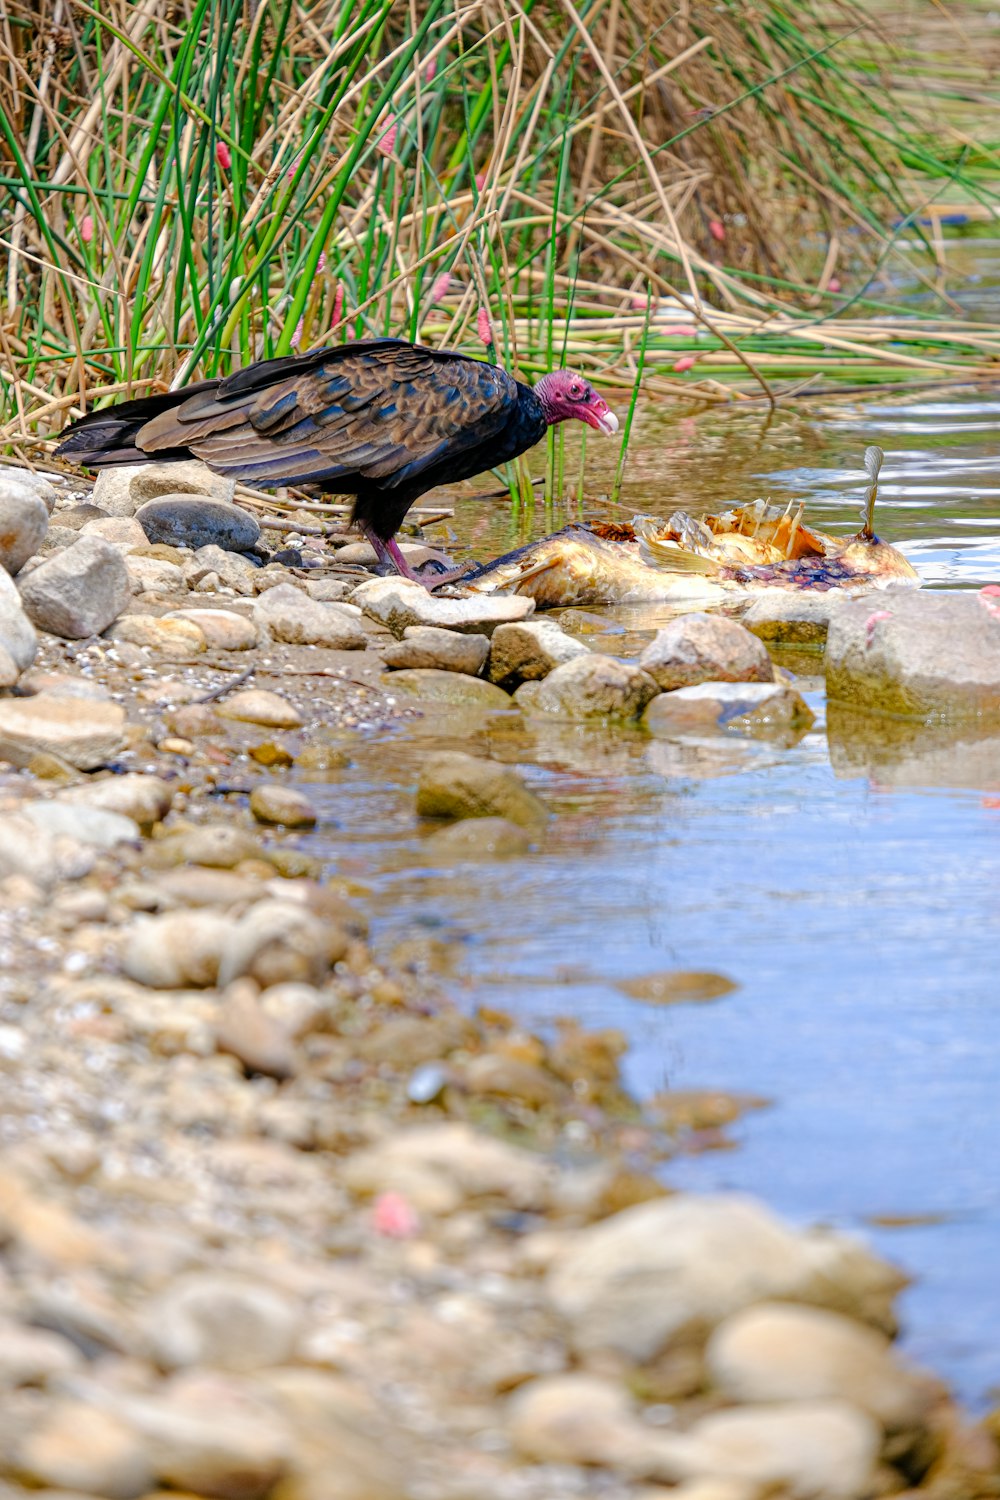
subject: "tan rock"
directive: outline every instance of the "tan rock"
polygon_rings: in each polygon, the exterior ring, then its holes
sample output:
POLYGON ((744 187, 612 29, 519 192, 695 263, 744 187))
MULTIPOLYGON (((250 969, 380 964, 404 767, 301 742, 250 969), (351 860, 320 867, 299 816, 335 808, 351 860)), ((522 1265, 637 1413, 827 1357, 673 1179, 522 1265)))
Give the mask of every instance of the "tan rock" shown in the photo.
POLYGON ((14 1452, 7 1457, 7 1466, 15 1474, 34 1485, 77 1490, 109 1500, 133 1500, 151 1487, 153 1476, 145 1445, 126 1424, 95 1406, 65 1398, 47 1409, 41 1421, 17 1439, 14 1452))
POLYGON ((638 665, 654 679, 661 690, 665 692, 707 681, 752 682, 772 682, 774 673, 770 658, 764 644, 742 625, 724 616, 697 612, 680 616, 658 631, 656 637, 638 658, 638 665))
POLYGON ((293 1077, 297 1069, 297 1059, 290 1037, 281 1024, 261 1006, 257 997, 257 986, 245 981, 237 981, 226 991, 216 1025, 217 1044, 220 1051, 236 1057, 248 1071, 280 1079, 293 1077))
POLYGON ((140 615, 126 615, 115 626, 114 638, 153 650, 172 660, 187 660, 205 651, 207 642, 203 631, 189 619, 166 616, 140 615))
POLYGON ((591 721, 630 721, 638 718, 648 702, 660 692, 657 684, 640 668, 597 653, 588 653, 557 666, 540 681, 525 681, 516 691, 513 701, 527 713, 568 720, 591 721))
POLYGON ((158 1362, 166 1369, 203 1366, 242 1373, 284 1363, 290 1357, 303 1326, 301 1303, 266 1282, 230 1272, 197 1272, 174 1282, 147 1306, 146 1327, 158 1362))
POLYGON ((79 769, 92 769, 114 758, 124 745, 125 713, 119 705, 100 701, 82 702, 41 693, 31 698, 0 700, 0 757, 20 766, 27 765, 36 753, 54 754, 79 769))
POLYGON ((217 712, 220 717, 257 724, 275 729, 290 729, 302 726, 303 720, 297 710, 284 698, 278 694, 266 690, 250 689, 232 693, 219 705, 217 712))
POLYGON ((497 817, 537 832, 547 822, 548 812, 541 800, 529 790, 517 772, 496 762, 456 752, 442 752, 426 758, 421 768, 416 805, 418 814, 425 817, 450 819, 497 817))
POLYGON ((257 643, 257 630, 251 620, 233 611, 212 609, 186 609, 171 611, 166 618, 189 621, 201 631, 210 649, 241 651, 252 649, 257 643))
POLYGON ((317 811, 307 796, 293 788, 274 783, 258 783, 253 788, 250 798, 250 809, 258 822, 294 828, 313 827, 317 821, 317 811))

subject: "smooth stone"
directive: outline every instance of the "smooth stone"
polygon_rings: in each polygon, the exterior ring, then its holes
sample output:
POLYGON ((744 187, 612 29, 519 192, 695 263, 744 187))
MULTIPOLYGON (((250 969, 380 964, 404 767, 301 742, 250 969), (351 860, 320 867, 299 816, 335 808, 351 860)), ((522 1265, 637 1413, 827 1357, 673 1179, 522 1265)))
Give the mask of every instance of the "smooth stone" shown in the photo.
POLYGON ((171 1285, 148 1309, 146 1325, 156 1359, 164 1369, 204 1366, 235 1372, 247 1372, 283 1363, 291 1357, 304 1322, 300 1304, 268 1283, 232 1273, 203 1272, 191 1275, 171 1285))
POLYGON ((933 1394, 932 1382, 903 1367, 893 1357, 889 1340, 876 1330, 824 1309, 783 1303, 760 1303, 733 1315, 716 1328, 706 1349, 708 1371, 716 1387, 730 1399, 742 1403, 842 1399, 862 1408, 888 1430, 909 1429, 925 1420, 933 1394))
POLYGON ((479 1132, 463 1122, 451 1122, 411 1127, 347 1158, 343 1168, 344 1184, 360 1196, 373 1197, 383 1192, 401 1192, 418 1212, 452 1213, 468 1200, 498 1197, 517 1209, 528 1211, 544 1208, 548 1200, 552 1169, 536 1154, 479 1132))
MULTIPOLYGON (((398 1430, 392 1416, 383 1412, 367 1392, 335 1373, 295 1365, 261 1372, 254 1383, 267 1394, 294 1435, 295 1470, 277 1489, 272 1500, 410 1500, 414 1492, 403 1453, 398 1453, 398 1430)), ((466 1500, 473 1500, 473 1494, 466 1488, 466 1500)))
POLYGON ((829 701, 857 710, 923 720, 978 719, 1000 721, 1000 588, 995 592, 930 593, 905 590, 890 591, 845 605, 831 620, 824 657, 829 701))
POLYGON ((206 592, 217 591, 220 587, 225 587, 242 596, 254 596, 259 569, 240 553, 224 550, 220 545, 210 544, 198 548, 184 566, 184 576, 189 586, 206 592))
POLYGON ((245 860, 260 858, 260 843, 251 833, 231 824, 214 823, 172 832, 151 847, 157 861, 169 865, 193 864, 218 869, 232 869, 245 860))
POLYGON ((32 665, 37 651, 37 635, 34 627, 24 610, 21 597, 15 584, 5 570, 0 569, 0 645, 4 648, 19 671, 23 672, 32 665))
POLYGON ((23 692, 31 695, 46 694, 52 697, 65 697, 89 700, 110 701, 110 694, 108 688, 95 679, 76 672, 36 669, 24 674, 19 685, 23 692))
POLYGON ((60 526, 79 531, 88 521, 106 518, 109 513, 102 507, 85 502, 72 505, 68 508, 60 508, 58 517, 60 526))
POLYGON ((712 1327, 749 1304, 773 1297, 808 1302, 891 1326, 891 1300, 902 1284, 900 1274, 848 1237, 825 1230, 793 1231, 753 1199, 734 1194, 703 1196, 681 1195, 632 1207, 578 1233, 551 1269, 547 1288, 555 1306, 568 1324, 571 1341, 579 1351, 614 1349, 634 1360, 651 1360, 683 1329, 692 1325, 712 1327))
POLYGON ((117 622, 113 635, 115 641, 123 641, 155 651, 169 660, 186 661, 204 652, 207 644, 205 634, 191 619, 162 616, 134 614, 125 616, 117 622))
POLYGON ((125 712, 119 705, 109 702, 89 701, 38 694, 32 698, 0 700, 0 757, 23 767, 38 753, 53 754, 80 770, 93 769, 113 759, 125 743, 125 712))
POLYGON ((274 899, 258 902, 235 922, 228 921, 226 940, 218 971, 218 985, 224 986, 243 976, 249 977, 265 988, 284 982, 321 983, 327 978, 330 968, 344 957, 350 944, 350 935, 346 927, 333 918, 322 919, 300 904, 274 899))
POLYGON ((216 1024, 216 1043, 219 1051, 233 1056, 250 1072, 283 1080, 293 1077, 297 1071, 296 1055, 290 1037, 280 1022, 266 1012, 259 1002, 255 985, 236 982, 226 991, 216 1024))
POLYGON ((751 682, 773 682, 773 668, 766 647, 742 625, 723 616, 696 612, 679 617, 660 630, 638 658, 638 665, 652 677, 662 691, 666 692, 708 681, 751 682))
POLYGON ((457 819, 482 818, 501 818, 533 832, 541 829, 549 817, 544 804, 525 784, 516 771, 499 763, 458 752, 445 751, 428 756, 421 766, 416 802, 417 813, 422 817, 457 819))
POLYGON ((260 525, 250 513, 234 504, 201 496, 175 492, 143 503, 134 513, 149 542, 196 549, 212 545, 227 551, 240 553, 251 551, 260 540, 260 525))
POLYGON ((258 642, 258 635, 253 621, 233 611, 207 608, 175 610, 169 612, 166 618, 188 622, 195 625, 204 637, 210 649, 242 651, 254 648, 258 642))
POLYGON ((127 553, 133 548, 138 547, 146 548, 147 538, 140 524, 132 517, 110 516, 86 522, 80 530, 81 536, 98 536, 127 553))
POLYGON ((231 919, 212 911, 186 910, 139 918, 123 932, 120 959, 123 974, 137 983, 153 989, 203 988, 213 986, 218 979, 220 963, 233 927, 231 919))
POLYGON ((474 596, 458 599, 442 599, 432 595, 421 584, 400 578, 376 578, 361 584, 350 596, 351 601, 361 607, 364 613, 390 630, 398 638, 402 638, 406 626, 425 625, 490 636, 498 625, 526 618, 534 612, 534 600, 517 596, 474 596))
POLYGON ((312 1032, 324 1030, 337 1009, 325 994, 314 986, 300 982, 287 981, 270 986, 260 994, 259 1003, 262 1012, 280 1027, 285 1036, 297 1041, 312 1032))
POLYGON ((497 626, 490 643, 489 679, 511 692, 522 682, 540 680, 563 663, 589 654, 589 647, 566 634, 556 622, 547 618, 497 626))
POLYGON ((16 686, 20 676, 20 669, 13 657, 4 645, 0 642, 0 688, 6 689, 16 686))
POLYGON ((48 512, 50 516, 59 498, 59 492, 50 481, 41 474, 15 465, 0 462, 0 496, 16 490, 26 490, 39 498, 45 503, 48 512))
POLYGON ((93 502, 113 516, 132 516, 144 502, 175 493, 205 495, 227 503, 233 500, 235 481, 216 474, 197 459, 172 463, 157 463, 133 465, 118 465, 99 470, 93 493, 93 502))
POLYGON ((155 890, 165 899, 161 904, 194 907, 246 905, 259 897, 259 883, 231 870, 198 866, 182 866, 158 875, 155 890))
POLYGON ((783 590, 766 590, 754 598, 740 618, 741 624, 761 640, 778 647, 823 648, 832 618, 849 600, 835 591, 820 593, 787 592, 783 590))
POLYGON ((367 638, 357 619, 337 604, 318 602, 291 584, 279 584, 258 597, 253 607, 253 620, 275 640, 292 644, 311 644, 339 650, 364 650, 367 638))
POLYGON ((513 1446, 523 1456, 536 1463, 596 1466, 640 1477, 676 1477, 669 1462, 650 1462, 647 1444, 656 1445, 661 1435, 642 1427, 623 1388, 599 1376, 576 1372, 529 1382, 514 1394, 508 1405, 508 1429, 513 1446))
POLYGON ((131 591, 125 562, 119 551, 102 537, 81 535, 73 543, 35 568, 20 586, 21 599, 26 613, 37 627, 64 638, 81 639, 101 633, 118 618, 129 602, 131 591))
POLYGON ((162 594, 186 594, 188 586, 182 569, 175 563, 149 556, 136 556, 129 554, 126 558, 126 569, 133 594, 153 593, 162 594))
POLYGON ((462 673, 475 677, 482 669, 490 650, 490 644, 486 635, 470 635, 431 626, 409 626, 404 631, 402 640, 391 644, 384 652, 383 660, 389 669, 433 669, 462 673))
POLYGON ((328 578, 320 578, 305 580, 305 591, 309 597, 320 602, 345 602, 356 586, 353 582, 328 578))
POLYGON ((394 694, 399 693, 431 705, 446 707, 507 711, 511 709, 511 699, 502 689, 481 678, 454 671, 429 668, 404 668, 395 671, 386 686, 394 694))
POLYGON ((138 1500, 149 1488, 154 1478, 144 1443, 124 1422, 99 1408, 72 1398, 63 1398, 44 1410, 38 1423, 16 1437, 14 1451, 3 1456, 7 1469, 35 1486, 47 1486, 79 1491, 108 1500, 138 1500))
POLYGON ((763 736, 802 732, 812 724, 814 715, 798 692, 786 684, 756 682, 740 683, 711 681, 661 694, 650 703, 644 715, 644 723, 650 733, 668 738, 717 731, 726 731, 763 736))
POLYGON ((554 668, 542 681, 526 681, 515 691, 514 702, 528 713, 568 720, 589 721, 630 721, 638 719, 647 703, 659 693, 658 685, 644 671, 629 663, 622 663, 612 657, 590 652, 554 668))
POLYGON ((91 806, 73 805, 54 800, 21 803, 18 814, 28 819, 42 832, 51 836, 71 838, 79 843, 105 850, 110 849, 121 843, 138 842, 140 836, 138 826, 133 820, 118 813, 91 806))
POLYGON ((26 561, 38 551, 44 541, 49 525, 49 510, 42 498, 26 487, 4 482, 0 473, 0 566, 12 575, 17 573, 26 561))
POLYGON ((45 832, 31 819, 18 813, 0 815, 0 877, 17 876, 30 879, 36 887, 46 892, 61 881, 81 879, 91 872, 96 857, 93 850, 65 836, 54 836, 45 832))
POLYGON ((4 1318, 0 1322, 0 1389, 26 1385, 44 1385, 50 1380, 70 1373, 83 1363, 82 1355, 74 1344, 57 1334, 44 1329, 27 1326, 4 1318))
POLYGON ((114 776, 89 781, 84 785, 68 789, 59 793, 59 801, 68 804, 81 804, 119 814, 146 829, 165 818, 171 807, 175 793, 173 786, 161 778, 150 774, 129 773, 122 776, 114 776))
POLYGON ((297 790, 274 783, 259 783, 252 789, 249 808, 258 822, 296 828, 313 827, 317 821, 317 812, 309 798, 297 790))
POLYGON ((448 862, 513 857, 528 852, 531 844, 530 836, 507 817, 499 816, 484 816, 463 819, 432 834, 422 846, 434 859, 448 862))
POLYGON ((799 1400, 783 1404, 752 1406, 714 1413, 700 1420, 678 1441, 685 1447, 687 1475, 746 1480, 764 1486, 776 1486, 793 1500, 866 1500, 877 1490, 877 1465, 883 1437, 870 1416, 848 1402, 799 1400))
POLYGON ((284 697, 266 690, 248 689, 232 693, 223 700, 216 709, 217 714, 222 718, 261 725, 265 727, 280 729, 289 729, 300 727, 303 721, 297 710, 284 697))
POLYGON ((618 981, 616 987, 631 998, 655 1005, 712 1001, 737 989, 737 984, 725 976, 711 971, 669 970, 618 981))

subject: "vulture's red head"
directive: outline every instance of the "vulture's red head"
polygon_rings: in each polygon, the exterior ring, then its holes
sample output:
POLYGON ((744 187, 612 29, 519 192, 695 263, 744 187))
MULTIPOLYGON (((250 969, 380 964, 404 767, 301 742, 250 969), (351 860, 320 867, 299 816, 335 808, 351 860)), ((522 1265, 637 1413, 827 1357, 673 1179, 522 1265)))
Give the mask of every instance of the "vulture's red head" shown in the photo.
POLYGON ((615 434, 619 429, 618 418, 587 380, 575 372, 563 369, 544 375, 533 388, 540 401, 546 421, 550 425, 572 418, 580 419, 592 427, 608 434, 615 434))

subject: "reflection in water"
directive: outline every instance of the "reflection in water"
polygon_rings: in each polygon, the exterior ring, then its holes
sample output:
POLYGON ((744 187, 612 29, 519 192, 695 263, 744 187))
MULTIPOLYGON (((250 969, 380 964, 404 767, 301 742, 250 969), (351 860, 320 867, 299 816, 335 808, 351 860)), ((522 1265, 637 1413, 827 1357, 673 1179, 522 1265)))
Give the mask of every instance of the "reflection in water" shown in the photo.
MULTIPOLYGON (((371 884, 384 942, 429 932, 453 965, 441 981, 465 1004, 489 1000, 543 1026, 568 1013, 592 1026, 619 1026, 629 1035, 628 1082, 647 1097, 666 1088, 744 1091, 775 1102, 731 1127, 740 1150, 680 1157, 667 1171, 678 1187, 748 1189, 800 1222, 823 1219, 856 1226, 915 1277, 904 1303, 909 1348, 949 1376, 973 1403, 1000 1380, 1000 1280, 995 1273, 1000 1230, 1000 1120, 996 1106, 1000 1029, 995 970, 1000 930, 1000 740, 963 729, 954 741, 920 729, 852 724, 810 691, 817 726, 791 750, 747 741, 653 742, 639 733, 522 723, 517 714, 441 714, 374 743, 330 785, 309 788, 336 829, 327 848, 334 869, 371 884), (436 745, 470 748, 518 765, 555 814, 538 853, 491 863, 435 869, 413 813, 419 759, 436 745), (741 986, 711 1006, 649 1007, 621 995, 620 980, 665 968, 718 969, 741 986)), ((626 507, 664 513, 677 504, 706 508, 735 500, 806 495, 816 523, 836 532, 857 530, 863 446, 876 439, 887 451, 890 483, 876 526, 933 580, 975 587, 1000 578, 1000 401, 976 391, 902 404, 899 399, 776 416, 762 446, 760 413, 711 411, 696 417, 646 414, 629 471, 626 507)), ((626 611, 568 611, 563 622, 596 649, 634 655, 665 616, 626 611)), ((505 504, 460 503, 456 531, 481 558, 517 543, 505 504)), ((567 520, 538 504, 529 531, 537 535, 567 520)), ((610 473, 589 467, 600 445, 590 444, 587 470, 596 486, 610 473)))

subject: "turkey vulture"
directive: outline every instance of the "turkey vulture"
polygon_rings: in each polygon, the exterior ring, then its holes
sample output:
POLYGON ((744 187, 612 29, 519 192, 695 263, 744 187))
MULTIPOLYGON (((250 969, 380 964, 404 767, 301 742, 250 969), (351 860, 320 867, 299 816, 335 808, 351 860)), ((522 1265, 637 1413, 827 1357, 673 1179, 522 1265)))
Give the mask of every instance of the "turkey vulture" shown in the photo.
POLYGON ((313 350, 305 354, 257 362, 224 379, 206 381, 168 393, 124 402, 84 417, 69 428, 56 453, 93 469, 151 457, 164 462, 197 457, 218 473, 259 487, 311 483, 327 493, 354 495, 353 519, 370 541, 383 565, 388 560, 406 577, 414 578, 394 539, 410 505, 433 486, 460 481, 509 460, 536 444, 549 426, 574 416, 606 434, 618 431, 618 419, 584 377, 562 369, 543 376, 534 387, 519 382, 501 368, 451 351, 436 350, 393 339, 378 339, 313 350))

